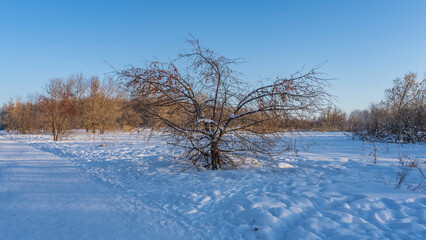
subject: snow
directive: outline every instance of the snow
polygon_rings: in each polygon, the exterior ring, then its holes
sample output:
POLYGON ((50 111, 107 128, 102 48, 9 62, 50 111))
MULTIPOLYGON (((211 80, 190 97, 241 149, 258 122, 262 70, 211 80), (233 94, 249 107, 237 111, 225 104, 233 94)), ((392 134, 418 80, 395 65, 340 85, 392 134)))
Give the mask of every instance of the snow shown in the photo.
POLYGON ((197 122, 197 124, 202 123, 211 123, 215 125, 219 125, 213 120, 211 119, 201 118, 203 119, 199 119, 197 122))
POLYGON ((292 168, 294 167, 290 164, 283 162, 279 162, 277 167, 280 168, 292 168))
POLYGON ((155 134, 149 139, 146 134, 112 133, 97 135, 76 132, 60 142, 52 142, 49 135, 19 135, 0 132, 0 232, 3 239, 423 239, 426 234, 426 198, 424 188, 413 191, 407 190, 407 185, 412 185, 421 179, 417 169, 412 169, 405 185, 400 189, 394 189, 395 179, 399 169, 398 158, 403 155, 416 160, 424 168, 425 145, 372 144, 354 140, 342 133, 304 133, 299 135, 289 134, 283 139, 282 151, 272 161, 260 166, 247 166, 239 170, 198 171, 172 161, 175 150, 167 146, 160 136, 155 134), (371 153, 377 148, 377 164, 375 165, 371 153), (294 152, 283 151, 290 144, 294 152))

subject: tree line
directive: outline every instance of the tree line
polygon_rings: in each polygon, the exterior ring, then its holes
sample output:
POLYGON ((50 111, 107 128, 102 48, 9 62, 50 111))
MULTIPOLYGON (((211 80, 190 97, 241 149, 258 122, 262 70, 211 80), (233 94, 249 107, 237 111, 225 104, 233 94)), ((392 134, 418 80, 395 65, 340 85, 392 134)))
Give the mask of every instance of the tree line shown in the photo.
MULTIPOLYGON (((56 141, 67 129, 84 129, 88 132, 94 133, 97 131, 102 134, 107 130, 130 130, 141 127, 145 127, 157 129, 164 127, 164 123, 145 113, 147 105, 154 107, 151 102, 135 93, 134 86, 129 83, 127 88, 123 88, 122 83, 115 80, 110 76, 103 79, 96 77, 87 78, 82 74, 75 74, 67 78, 51 79, 45 86, 45 94, 39 96, 31 95, 25 101, 19 98, 11 100, 2 106, 0 114, 2 128, 24 134, 29 133, 50 131, 56 141)), ((402 78, 395 78, 393 87, 385 90, 385 99, 376 104, 372 104, 368 109, 352 111, 349 115, 336 106, 331 104, 319 110, 317 114, 294 117, 284 114, 277 116, 266 123, 256 126, 259 131, 307 130, 328 131, 349 131, 364 139, 389 142, 401 142, 405 143, 426 142, 426 86, 425 79, 420 80, 415 73, 408 73, 402 78)), ((178 115, 170 113, 175 120, 181 121, 178 115)), ((167 110, 162 109, 159 113, 167 110)))
POLYGON ((128 101, 120 89, 120 84, 110 77, 102 79, 95 77, 88 78, 81 74, 75 74, 67 78, 60 78, 52 79, 46 83, 43 95, 30 97, 27 101, 20 99, 11 99, 8 103, 3 105, 1 111, 1 119, 7 130, 25 134, 25 133, 42 132, 47 131, 51 133, 55 141, 69 129, 84 129, 88 132, 98 132, 103 133, 107 130, 111 130, 120 129, 124 130, 138 127, 140 122, 140 116, 130 108, 127 109, 128 101))

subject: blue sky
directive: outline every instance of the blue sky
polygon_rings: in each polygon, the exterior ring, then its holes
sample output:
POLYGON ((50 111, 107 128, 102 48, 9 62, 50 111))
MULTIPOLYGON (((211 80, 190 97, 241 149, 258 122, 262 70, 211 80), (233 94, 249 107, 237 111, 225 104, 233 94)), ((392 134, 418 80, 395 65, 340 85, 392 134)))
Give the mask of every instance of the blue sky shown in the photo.
POLYGON ((380 101, 386 88, 391 87, 393 79, 410 71, 416 72, 423 78, 426 71, 426 1, 248 1, 106 1, 87 0, 83 1, 34 1, 0 0, 0 104, 6 103, 10 97, 24 97, 35 92, 42 93, 45 82, 51 78, 64 77, 80 72, 88 76, 101 75, 112 71, 107 62, 120 69, 129 64, 140 65, 151 59, 167 60, 172 59, 185 48, 184 39, 190 33, 199 38, 202 45, 230 58, 243 58, 247 62, 237 67, 250 81, 257 82, 260 78, 290 75, 304 66, 308 68, 327 60, 321 71, 328 73, 328 78, 334 78, 330 92, 338 97, 337 105, 346 111, 366 108, 372 103, 380 101))

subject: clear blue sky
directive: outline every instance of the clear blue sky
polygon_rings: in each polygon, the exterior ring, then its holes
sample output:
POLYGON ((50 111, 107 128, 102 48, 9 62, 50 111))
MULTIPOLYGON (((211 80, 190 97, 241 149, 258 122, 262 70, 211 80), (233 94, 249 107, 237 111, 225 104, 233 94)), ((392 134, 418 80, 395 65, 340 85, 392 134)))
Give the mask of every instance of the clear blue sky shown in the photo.
POLYGON ((169 60, 186 47, 183 41, 189 32, 201 40, 201 44, 231 58, 244 58, 247 62, 238 67, 252 82, 264 77, 286 76, 304 66, 310 67, 323 61, 328 61, 322 69, 331 78, 336 78, 330 91, 340 99, 336 104, 348 112, 354 109, 367 108, 370 103, 377 102, 383 97, 383 91, 392 86, 392 80, 412 70, 423 77, 426 70, 426 1, 358 1, 246 1, 124 1, 91 0, 77 1, 34 1, 0 0, 0 104, 6 103, 10 97, 26 97, 28 93, 42 92, 45 81, 55 77, 66 77, 73 73, 81 72, 87 76, 104 74, 111 71, 105 60, 119 69, 129 64, 139 65, 150 59, 169 60))

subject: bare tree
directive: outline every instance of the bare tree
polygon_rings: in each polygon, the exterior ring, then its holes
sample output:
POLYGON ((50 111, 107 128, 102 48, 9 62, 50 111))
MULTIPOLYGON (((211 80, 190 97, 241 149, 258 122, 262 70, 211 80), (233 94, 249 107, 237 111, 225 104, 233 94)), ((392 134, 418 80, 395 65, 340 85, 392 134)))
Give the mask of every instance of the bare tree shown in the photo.
POLYGON ((84 101, 83 114, 86 130, 91 129, 94 134, 98 128, 101 134, 103 134, 107 128, 117 124, 117 120, 121 114, 121 106, 120 95, 118 91, 118 87, 112 79, 113 78, 108 78, 103 81, 96 77, 92 77, 90 80, 90 94, 84 101))
POLYGON ((16 130, 17 132, 22 134, 31 133, 39 129, 42 122, 39 115, 39 111, 38 102, 34 101, 24 101, 19 98, 15 100, 11 99, 8 104, 3 105, 2 110, 2 121, 8 131, 12 130, 16 130))
POLYGON ((354 132, 360 132, 367 129, 369 114, 370 112, 367 110, 355 110, 350 113, 350 114, 347 121, 347 127, 349 131, 354 132))
POLYGON ((326 102, 329 96, 324 89, 328 80, 322 79, 317 66, 306 72, 298 72, 287 78, 278 78, 268 81, 255 88, 250 88, 240 79, 238 74, 233 69, 239 60, 225 58, 208 49, 200 47, 198 39, 192 38, 186 41, 192 46, 192 50, 179 55, 176 60, 168 63, 152 62, 143 68, 132 67, 126 70, 119 72, 119 76, 127 82, 127 86, 132 90, 134 100, 140 111, 157 120, 162 124, 164 132, 174 139, 173 144, 184 149, 183 157, 198 167, 206 167, 214 170, 228 166, 235 166, 255 157, 268 152, 268 147, 272 146, 277 129, 269 123, 285 115, 301 116, 312 110, 316 110, 326 102), (179 64, 188 66, 182 71, 178 68, 179 64))
POLYGON ((317 124, 320 129, 328 131, 344 130, 346 126, 346 114, 342 110, 335 106, 329 105, 328 107, 322 110, 318 119, 318 123, 317 124))
POLYGON ((371 139, 388 142, 412 143, 417 142, 426 142, 426 80, 417 81, 417 75, 413 73, 407 73, 402 79, 398 78, 394 80, 394 85, 392 88, 385 90, 386 97, 381 103, 372 105, 368 111, 364 111, 362 116, 358 113, 354 112, 350 117, 349 123, 351 124, 350 129, 363 138, 371 139))
POLYGON ((46 95, 40 97, 41 103, 41 109, 45 114, 48 120, 50 127, 51 132, 53 136, 54 141, 57 141, 59 139, 59 135, 66 130, 66 120, 71 116, 77 113, 75 103, 73 99, 74 97, 74 81, 72 77, 66 80, 62 79, 54 79, 50 80, 46 87, 46 95))
POLYGON ((385 101, 388 107, 395 111, 399 111, 410 106, 425 105, 426 97, 425 99, 426 91, 426 80, 424 80, 417 82, 417 74, 410 72, 409 71, 402 79, 397 77, 394 81, 394 85, 392 88, 385 90, 386 97, 385 101))
POLYGON ((17 129, 16 119, 15 121, 14 116, 14 114, 13 113, 15 109, 15 101, 14 103, 13 99, 10 99, 8 103, 3 105, 2 107, 1 116, 1 121, 4 126, 5 126, 7 131, 13 130, 17 129))

